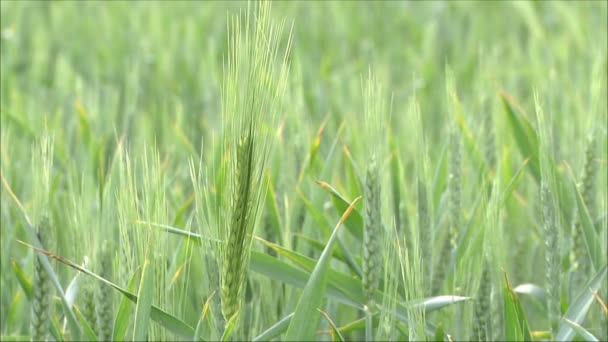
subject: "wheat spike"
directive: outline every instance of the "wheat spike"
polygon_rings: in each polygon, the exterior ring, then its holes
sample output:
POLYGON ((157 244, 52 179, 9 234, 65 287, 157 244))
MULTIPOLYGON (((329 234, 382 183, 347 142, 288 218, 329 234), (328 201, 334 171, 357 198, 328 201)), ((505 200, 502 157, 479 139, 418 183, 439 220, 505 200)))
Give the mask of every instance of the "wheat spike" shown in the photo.
POLYGON ((559 292, 560 286, 560 260, 558 246, 559 231, 556 220, 555 201, 551 192, 545 183, 541 181, 541 200, 542 216, 545 244, 546 278, 547 302, 549 318, 552 331, 556 330, 560 314, 560 296, 559 292))
POLYGON ((492 335, 490 330, 492 323, 491 300, 491 281, 488 263, 485 260, 482 266, 482 273, 477 298, 475 304, 475 315, 473 329, 473 341, 487 341, 492 335))
MULTIPOLYGON (((51 294, 51 286, 49 276, 44 268, 42 261, 45 256, 36 252, 34 264, 34 281, 32 289, 32 300, 31 331, 31 335, 32 341, 45 341, 47 338, 49 319, 49 310, 51 294)), ((37 229, 37 236, 41 243, 43 248, 48 247, 48 238, 50 226, 47 218, 43 217, 37 229)))
MULTIPOLYGON (((111 340, 113 331, 112 306, 112 289, 104 284, 99 286, 97 293, 96 308, 97 319, 96 320, 97 336, 100 341, 104 341, 111 340)), ((112 271, 111 254, 108 246, 108 242, 104 240, 99 254, 100 266, 99 275, 106 279, 111 280, 112 271)))
POLYGON ((380 215, 381 206, 380 191, 381 191, 377 166, 375 156, 372 156, 366 172, 365 187, 364 193, 365 201, 365 220, 363 248, 363 287, 365 291, 368 307, 373 308, 374 301, 373 298, 379 284, 381 273, 381 233, 382 231, 380 215))

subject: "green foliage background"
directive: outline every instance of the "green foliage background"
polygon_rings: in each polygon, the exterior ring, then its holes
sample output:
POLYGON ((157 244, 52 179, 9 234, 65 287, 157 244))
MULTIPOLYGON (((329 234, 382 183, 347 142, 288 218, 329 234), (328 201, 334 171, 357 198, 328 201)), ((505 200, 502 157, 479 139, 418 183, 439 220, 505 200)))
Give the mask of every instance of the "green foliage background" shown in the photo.
MULTIPOLYGON (((292 26, 291 70, 268 171, 269 189, 255 236, 317 260, 331 232, 321 227, 316 213, 333 228, 342 214, 316 180, 329 183, 350 202, 362 194, 368 137, 363 121, 362 83, 370 70, 386 88, 391 112, 385 119, 387 157, 380 162, 383 181, 383 221, 405 241, 417 230, 417 178, 426 179, 435 235, 431 248, 436 263, 450 262, 438 259, 446 235, 449 138, 453 130, 462 140, 462 241, 447 283, 440 293, 474 297, 480 284, 482 260, 491 249, 492 289, 501 290, 504 270, 512 287, 526 282, 545 287, 544 243, 538 181, 533 169, 547 156, 558 180, 552 185, 560 214, 561 308, 564 314, 583 287, 571 285, 571 224, 577 204, 573 184, 581 184, 588 136, 595 136, 596 153, 591 165, 597 171, 588 212, 596 231, 601 264, 581 276, 588 282, 606 262, 607 214, 607 137, 608 7, 606 1, 396 2, 273 2, 273 17, 292 26), (528 121, 546 149, 526 163, 528 156, 504 103, 521 119, 528 121), (515 186, 500 206, 483 190, 493 185, 498 193, 515 186), (420 124, 415 120, 414 105, 420 106, 420 124), (525 164, 521 179, 515 174, 525 164), (424 157, 429 166, 419 169, 424 157)), ((131 293, 137 293, 141 268, 149 258, 155 271, 152 303, 195 329, 213 288, 205 261, 206 250, 192 240, 157 229, 160 224, 206 236, 196 192, 214 192, 213 188, 197 189, 191 178, 191 163, 197 171, 219 169, 221 158, 221 90, 227 46, 228 17, 247 5, 240 2, 71 2, 1 1, 0 54, 1 168, 5 182, 1 191, 1 256, 0 335, 2 339, 29 339, 30 304, 16 275, 15 264, 32 280, 35 252, 17 241, 32 243, 22 211, 8 191, 9 185, 35 226, 46 215, 50 220, 54 237, 47 249, 80 265, 88 258, 88 269, 100 275, 104 258, 111 271, 103 277, 125 288, 134 277, 131 293), (44 154, 52 147, 51 159, 44 154)), ((238 337, 250 340, 295 310, 301 289, 253 270, 247 286, 246 307, 238 337)), ((427 315, 426 322, 461 340, 470 337, 474 316, 472 301, 427 315)), ((533 296, 521 297, 532 332, 550 330, 544 303, 533 296)), ((338 327, 362 318, 360 312, 330 299, 323 306, 338 327)), ((583 326, 602 340, 606 320, 595 301, 583 326)), ((54 261, 52 266, 64 290, 78 272, 54 261)), ((149 326, 150 340, 179 338, 156 321, 149 326)), ((359 262, 362 248, 360 240, 344 232, 342 243, 359 262)), ((254 239, 253 249, 298 267, 273 249, 254 239)), ((61 327, 65 313, 57 296, 52 303, 53 318, 61 327)), ((115 290, 109 300, 115 316, 123 297, 115 290)), ((334 260, 332 268, 357 277, 344 263, 334 260)), ((360 328, 346 333, 347 340, 363 338, 360 328)), ((214 340, 213 324, 201 335, 214 340)), ((96 280, 81 280, 81 286, 98 286, 96 280)), ((320 320, 319 330, 331 329, 326 320, 320 320)), ((126 319, 133 324, 135 304, 126 319)), ((282 45, 286 45, 289 31, 284 31, 282 45)), ((606 283, 600 292, 606 302, 606 283)))

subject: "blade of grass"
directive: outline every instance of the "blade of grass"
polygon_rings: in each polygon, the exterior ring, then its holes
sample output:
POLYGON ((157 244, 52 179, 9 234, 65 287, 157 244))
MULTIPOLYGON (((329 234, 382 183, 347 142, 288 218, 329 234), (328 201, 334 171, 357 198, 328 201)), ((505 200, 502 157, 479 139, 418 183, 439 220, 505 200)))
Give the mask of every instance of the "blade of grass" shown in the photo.
MULTIPOLYGON (((304 205, 308 209, 316 223, 321 227, 327 232, 327 236, 331 235, 332 228, 325 218, 299 190, 297 192, 304 205)), ((359 265, 348 249, 344 244, 339 235, 338 237, 338 243, 339 249, 334 252, 335 256, 342 255, 342 260, 350 267, 352 271, 362 276, 362 271, 359 265)), ((320 243, 320 245, 315 243, 315 247, 320 248, 320 250, 323 250, 325 244, 320 243)))
MULTIPOLYGON (((300 288, 304 288, 307 282, 310 277, 310 273, 290 265, 276 258, 266 254, 255 251, 251 251, 251 260, 250 269, 255 272, 263 275, 269 278, 300 288)), ((333 286, 328 286, 326 295, 333 299, 356 308, 360 307, 359 302, 348 296, 333 286)))
POLYGON ((211 306, 211 302, 215 294, 214 290, 209 297, 207 299, 204 305, 202 312, 201 317, 198 322, 196 327, 193 339, 193 341, 199 341, 203 328, 203 323, 208 315, 211 306))
POLYGON ((288 327, 291 320, 294 315, 293 312, 288 315, 272 326, 253 339, 254 342, 261 341, 268 341, 278 336, 288 329, 288 327))
MULTIPOLYGON (((304 269, 297 268, 269 255, 255 251, 251 252, 250 270, 270 278, 300 288, 304 288, 316 264, 314 260, 310 258, 289 250, 256 237, 256 240, 263 242, 304 269)), ((329 275, 326 293, 327 297, 360 310, 364 301, 361 281, 348 275, 329 268, 329 275)), ((405 311, 407 305, 423 305, 426 312, 436 311, 446 306, 469 300, 469 297, 452 296, 446 295, 412 301, 406 305, 399 303, 396 315, 402 322, 407 323, 405 311)), ((167 232, 191 238, 197 242, 203 238, 198 234, 174 228, 167 232)), ((384 294, 378 290, 376 297, 380 303, 384 294)))
POLYGON ((339 341, 344 342, 345 340, 344 338, 337 327, 333 321, 326 312, 319 309, 317 310, 325 317, 329 324, 331 328, 332 336, 334 337, 333 341, 339 341))
POLYGON ((135 223, 140 224, 151 225, 149 226, 160 228, 170 233, 187 237, 193 240, 198 243, 201 243, 202 240, 205 240, 218 243, 225 243, 224 241, 217 239, 206 237, 199 234, 167 225, 150 222, 142 221, 135 221, 135 223))
MULTIPOLYGON (((346 324, 338 328, 338 331, 340 331, 340 333, 346 333, 363 330, 365 329, 367 317, 363 317, 356 320, 346 324)), ((377 313, 373 314, 372 315, 372 324, 373 328, 377 328, 379 321, 377 313)))
POLYGON ((498 207, 501 208, 504 204, 510 197, 512 193, 521 180, 525 170, 528 164, 530 159, 528 157, 524 162, 520 168, 517 171, 501 194, 500 194, 498 207))
MULTIPOLYGON (((250 269, 255 272, 275 280, 300 288, 304 288, 307 282, 310 277, 310 273, 290 265, 278 259, 263 253, 252 251, 251 254, 250 269)), ((360 307, 359 302, 351 298, 336 288, 330 285, 327 289, 326 295, 331 298, 345 304, 358 308, 360 307)))
MULTIPOLYGON (((79 339, 80 337, 81 331, 74 313, 66 298, 62 287, 48 259, 49 258, 40 258, 42 265, 47 273, 53 284, 58 292, 63 305, 63 307, 66 313, 67 322, 74 339, 79 339)), ((0 169, 0 178, 3 185, 20 210, 25 220, 26 225, 24 225, 27 237, 34 245, 27 245, 36 249, 41 249, 42 245, 36 234, 30 219, 27 214, 23 206, 4 177, 4 173, 0 169)))
POLYGON ((578 188, 572 184, 576 195, 576 201, 584 237, 587 246, 587 250, 594 270, 598 270, 601 265, 605 264, 606 260, 605 261, 606 250, 602 251, 601 237, 599 237, 591 219, 586 204, 585 206, 584 200, 578 188))
MULTIPOLYGON (((183 337, 189 338, 194 334, 194 329, 184 322, 176 317, 151 304, 150 318, 172 332, 183 337)), ((17 241, 64 264, 88 275, 115 289, 134 303, 137 303, 138 297, 128 291, 98 275, 76 264, 71 261, 61 257, 43 249, 33 246, 19 240, 17 241)))
MULTIPOLYGON (((297 268, 269 255, 255 251, 251 251, 250 269, 269 278, 304 289, 316 262, 312 259, 256 237, 256 239, 268 245, 279 253, 290 259, 304 269, 297 268)), ((346 274, 330 269, 326 294, 329 298, 358 309, 362 309, 363 297, 361 281, 346 274)), ((412 301, 407 305, 423 305, 426 312, 436 311, 446 306, 469 300, 469 297, 450 296, 446 295, 412 301)), ((191 238, 197 242, 203 238, 198 234, 174 228, 166 231, 171 233, 191 238)), ((396 315, 400 321, 407 324, 406 305, 400 302, 396 315)), ((377 292, 377 299, 379 303, 384 294, 377 292)))
POLYGON ((517 295, 510 287, 506 273, 504 275, 504 313, 505 339, 509 341, 531 341, 532 337, 527 319, 517 295))
POLYGON ((604 301, 602 299, 597 293, 597 291, 595 291, 594 290, 593 295, 596 300, 600 305, 601 308, 604 313, 604 315, 608 317, 608 307, 604 301))
POLYGON ((146 259, 143 266, 138 293, 138 298, 136 306, 134 327, 133 334, 133 341, 143 341, 147 339, 148 327, 149 327, 150 315, 153 296, 154 284, 154 269, 150 266, 150 261, 146 259))
MULTIPOLYGON (((12 260, 12 267, 21 287, 25 294, 28 300, 32 300, 32 284, 30 280, 20 266, 15 260, 12 260)), ((61 329, 56 320, 51 320, 50 330, 53 337, 58 341, 63 341, 64 339, 62 334, 61 329)))
POLYGON ((83 329, 85 335, 89 341, 97 342, 97 337, 95 333, 88 323, 84 316, 83 315, 77 307, 74 307, 74 311, 83 329))
POLYGON ((13 259, 11 263, 14 272, 21 287, 25 293, 28 300, 31 298, 32 294, 32 284, 31 282, 18 263, 14 260, 13 259))
MULTIPOLYGON (((352 213, 349 215, 344 223, 347 228, 360 242, 363 238, 363 219, 359 211, 353 208, 352 213)), ((316 180, 317 184, 331 195, 331 200, 333 205, 338 212, 345 212, 349 206, 349 202, 334 188, 329 184, 325 182, 316 180)))
POLYGON ((530 159, 530 169, 535 180, 540 184, 540 168, 539 151, 538 136, 529 120, 520 113, 514 109, 511 98, 505 93, 501 91, 500 96, 506 116, 513 132, 518 148, 523 156, 530 159))
POLYGON ((292 320, 287 331, 286 340, 295 340, 299 341, 306 340, 313 340, 318 322, 318 314, 317 310, 321 303, 325 290, 327 281, 329 264, 334 243, 337 237, 338 230, 350 215, 354 208, 355 203, 361 198, 359 196, 349 205, 336 226, 311 276, 299 300, 292 320))
POLYGON ((599 341, 597 337, 596 337, 583 327, 577 323, 565 318, 564 321, 582 337, 586 340, 584 341, 594 342, 599 341))
POLYGON ((364 308, 365 322, 365 337, 366 341, 373 341, 373 335, 372 337, 373 331, 373 324, 372 315, 367 306, 364 308))
MULTIPOLYGON (((320 252, 324 249, 325 245, 323 242, 314 239, 299 233, 294 233, 293 236, 298 239, 305 242, 311 246, 313 248, 319 252, 320 252)), ((335 250, 333 255, 335 259, 347 264, 346 258, 340 249, 336 250, 335 250)))
MULTIPOLYGON (((48 258, 40 258, 42 264, 59 294, 59 296, 62 302, 64 310, 66 311, 66 316, 69 328, 72 335, 74 339, 79 339, 81 333, 80 326, 78 325, 76 317, 70 305, 67 300, 58 278, 51 265, 48 258)), ((30 238, 31 238, 35 245, 41 246, 42 245, 34 233, 30 238)))
MULTIPOLYGON (((328 282, 335 287, 351 298, 358 298, 363 299, 363 293, 361 290, 361 286, 357 286, 354 278, 345 274, 329 269, 328 272, 328 282)), ((295 252, 293 252, 277 245, 256 237, 256 239, 274 250, 278 253, 286 257, 290 260, 306 270, 308 272, 313 272, 316 265, 315 260, 295 252)))
MULTIPOLYGON (((594 299, 593 293, 599 289, 603 284, 605 287, 604 278, 606 277, 608 266, 605 265, 588 284, 572 303, 564 315, 563 318, 571 321, 577 324, 581 323, 585 317, 594 299)), ((557 336, 554 338, 559 341, 570 341, 574 336, 574 329, 569 325, 561 321, 557 336)))
POLYGON ((236 311, 234 315, 229 319, 224 330, 223 334, 221 338, 221 341, 225 342, 230 340, 231 337, 236 324, 239 317, 239 311, 236 311))
POLYGON ((450 92, 450 96, 454 105, 455 109, 455 113, 454 113, 457 124, 461 131, 461 134, 464 138, 465 147, 471 157, 472 160, 475 165, 474 169, 480 172, 484 172, 487 167, 485 159, 483 158, 479 147, 477 141, 473 135, 466 121, 465 117, 463 113, 463 109, 457 94, 453 89, 450 92))
MULTIPOLYGON (((117 313, 115 318, 113 336, 114 341, 123 341, 129 324, 130 318, 130 306, 131 302, 125 295, 121 299, 117 313)), ((137 272, 135 272, 131 278, 127 286, 127 291, 134 291, 137 277, 137 272)))

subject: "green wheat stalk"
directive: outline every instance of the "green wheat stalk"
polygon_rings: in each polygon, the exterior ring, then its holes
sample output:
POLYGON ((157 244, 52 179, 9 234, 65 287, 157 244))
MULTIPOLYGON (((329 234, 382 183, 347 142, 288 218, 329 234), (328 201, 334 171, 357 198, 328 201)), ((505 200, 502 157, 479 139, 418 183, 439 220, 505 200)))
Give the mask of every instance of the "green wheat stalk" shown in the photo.
POLYGON ((420 147, 417 148, 415 169, 417 177, 416 188, 417 230, 421 259, 421 268, 424 272, 422 279, 424 289, 423 294, 426 296, 431 295, 429 286, 433 278, 433 244, 434 234, 431 219, 431 211, 429 197, 429 191, 427 187, 428 179, 428 157, 428 150, 424 132, 420 108, 418 101, 414 96, 410 103, 410 111, 413 115, 415 140, 420 147))
POLYGON ((561 261, 559 246, 559 238, 560 230, 559 225, 558 200, 552 190, 556 188, 555 170, 552 162, 553 156, 554 139, 551 130, 552 124, 551 117, 547 121, 544 113, 538 93, 535 91, 534 96, 539 135, 540 166, 541 170, 540 195, 541 222, 543 230, 543 234, 545 249, 545 288, 547 292, 546 300, 550 329, 555 335, 561 315, 560 304, 560 291, 561 287, 560 283, 561 261))
POLYGON ((363 286, 368 304, 368 307, 373 308, 374 304, 373 298, 379 284, 381 273, 381 246, 382 228, 380 211, 381 205, 380 193, 381 191, 377 163, 373 155, 367 167, 364 192, 365 204, 363 255, 363 286))
POLYGON ((422 265, 421 267, 424 271, 424 279, 423 283, 425 287, 424 295, 430 295, 429 291, 426 290, 428 285, 431 284, 432 278, 432 244, 433 238, 430 215, 429 204, 426 185, 419 179, 417 183, 417 199, 418 221, 419 237, 421 253, 421 261, 422 265))
MULTIPOLYGON (((578 216, 578 212, 576 209, 573 216, 572 231, 573 248, 570 255, 572 267, 574 273, 574 285, 575 289, 579 289, 584 283, 589 272, 589 262, 588 255, 581 224, 578 216)), ((597 169, 595 145, 595 136, 591 135, 588 140, 585 150, 585 157, 581 180, 579 187, 582 197, 589 212, 593 216, 593 209, 595 206, 595 188, 597 169)))
POLYGON ((546 281, 547 299, 548 315, 552 331, 556 331, 557 326, 560 315, 560 297, 559 293, 560 285, 559 279, 560 277, 560 264, 558 247, 558 239, 559 233, 556 220, 555 202, 552 194, 547 185, 543 182, 541 185, 541 199, 542 215, 545 245, 546 281))
POLYGON ((472 340, 477 341, 487 341, 492 335, 490 331, 492 323, 491 306, 491 279, 489 266, 487 261, 484 260, 482 267, 482 273, 479 287, 476 301, 475 302, 474 315, 473 336, 472 340))
POLYGON ((84 288, 82 293, 83 299, 83 308, 82 312, 85 319, 88 323, 90 327, 94 332, 98 332, 97 325, 97 318, 95 302, 94 297, 95 299, 95 293, 94 288, 92 282, 87 282, 84 288))
MULTIPOLYGON (((49 323, 51 294, 51 285, 49 277, 43 265, 42 260, 45 256, 36 252, 34 264, 34 280, 32 288, 32 312, 30 325, 31 337, 32 341, 45 341, 47 337, 48 327, 49 323)), ((49 248, 48 239, 50 232, 50 226, 47 218, 44 216, 38 226, 37 233, 38 238, 42 244, 42 248, 49 248)))
POLYGON ((451 134, 450 144, 451 148, 450 152, 449 169, 449 184, 448 182, 449 192, 450 234, 449 233, 450 244, 452 251, 455 251, 457 247, 460 227, 461 214, 461 166, 460 135, 455 131, 451 134))
POLYGON ((264 173, 269 155, 274 131, 275 119, 285 87, 288 70, 287 55, 289 50, 290 38, 279 68, 275 67, 279 51, 279 42, 284 24, 275 24, 270 20, 270 2, 255 3, 256 8, 255 15, 252 14, 252 3, 248 4, 248 10, 243 23, 240 17, 233 17, 229 27, 229 49, 222 95, 223 147, 227 163, 225 164, 226 180, 223 191, 226 200, 222 202, 225 207, 219 209, 218 235, 227 243, 219 246, 221 310, 225 321, 229 322, 240 310, 244 292, 243 287, 247 274, 252 236, 266 192, 266 181, 264 173))
POLYGON ((493 114, 489 114, 483 119, 484 137, 483 151, 488 166, 489 172, 494 172, 497 164, 496 139, 495 135, 494 122, 493 114))
POLYGON ((364 122, 366 127, 365 141, 367 154, 365 179, 363 196, 365 205, 364 220, 363 255, 362 269, 363 273, 362 282, 368 308, 374 310, 374 296, 379 284, 382 273, 382 255, 381 246, 384 234, 381 211, 382 206, 381 199, 382 194, 381 183, 381 171, 380 164, 384 159, 385 142, 381 139, 385 122, 388 118, 384 90, 378 75, 374 77, 369 69, 367 80, 363 87, 364 122))
POLYGON ((461 196, 461 166, 460 141, 459 134, 454 130, 450 136, 450 153, 448 167, 448 184, 449 208, 448 215, 449 213, 448 231, 442 245, 435 270, 432 287, 432 293, 437 294, 441 289, 447 274, 450 263, 451 256, 457 247, 460 224, 461 196))

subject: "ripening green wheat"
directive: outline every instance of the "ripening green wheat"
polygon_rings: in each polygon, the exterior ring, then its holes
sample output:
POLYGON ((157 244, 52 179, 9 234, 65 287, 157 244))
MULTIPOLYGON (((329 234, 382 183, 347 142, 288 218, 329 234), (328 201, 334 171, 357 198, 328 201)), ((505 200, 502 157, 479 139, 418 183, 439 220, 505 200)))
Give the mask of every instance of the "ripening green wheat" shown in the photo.
MULTIPOLYGON (((570 256, 574 275, 574 288, 581 288, 584 284, 586 276, 589 272, 589 260, 586 249, 587 248, 584 239, 584 232, 578 217, 578 214, 575 210, 572 226, 572 238, 573 242, 572 251, 570 256)), ((595 149, 595 135, 592 135, 587 141, 584 157, 584 162, 580 186, 580 191, 584 201, 590 214, 594 213, 595 201, 595 179, 597 171, 597 163, 595 149)))
POLYGON ((95 288, 94 284, 87 283, 82 290, 83 305, 82 308, 83 315, 89 325, 93 331, 98 331, 97 326, 97 316, 95 304, 95 299, 96 295, 94 290, 95 288))
POLYGON ((228 59, 225 68, 226 73, 222 94, 223 146, 228 163, 225 208, 221 208, 220 236, 225 238, 226 243, 221 249, 221 308, 224 319, 228 321, 239 312, 244 292, 243 286, 247 275, 250 247, 255 226, 259 216, 259 210, 265 198, 266 185, 264 174, 272 143, 275 119, 279 115, 280 99, 285 88, 288 66, 286 58, 289 47, 289 42, 284 54, 280 57, 280 38, 283 31, 283 24, 277 25, 270 20, 270 3, 265 2, 253 5, 257 7, 254 14, 249 9, 244 17, 234 17, 230 23, 228 59), (277 68, 276 63, 281 63, 277 68))
POLYGON ((381 247, 385 230, 382 221, 382 189, 381 185, 382 177, 385 143, 382 138, 383 125, 378 123, 379 118, 388 117, 385 99, 385 95, 378 77, 373 77, 370 70, 364 89, 364 122, 368 130, 364 138, 367 146, 367 157, 365 169, 364 188, 363 192, 365 205, 362 262, 362 270, 363 274, 362 281, 368 308, 374 311, 374 297, 379 285, 382 272, 382 256, 381 247))
POLYGON ((380 280, 381 268, 381 255, 380 244, 382 236, 382 227, 380 210, 381 206, 381 192, 378 168, 375 156, 372 156, 366 171, 365 186, 365 225, 363 247, 363 287, 365 291, 369 308, 373 307, 374 296, 380 280))
POLYGON ((450 221, 449 240, 452 251, 456 249, 460 235, 461 219, 461 189, 462 185, 461 172, 461 141, 460 135, 454 131, 450 137, 450 151, 448 183, 449 193, 449 205, 450 221))
MULTIPOLYGON (((113 319, 112 296, 113 294, 112 289, 102 284, 96 292, 96 319, 95 324, 97 336, 101 340, 109 340, 112 338, 113 326, 113 319)), ((108 241, 103 242, 98 258, 100 266, 99 274, 106 279, 112 279, 111 251, 108 246, 108 241)))
POLYGON ((475 313, 472 340, 477 341, 487 341, 492 337, 491 330, 492 318, 491 305, 491 277, 488 263, 484 260, 482 267, 482 272, 478 291, 476 296, 475 309, 475 313))
MULTIPOLYGON (((47 256, 36 255, 35 258, 34 280, 32 284, 32 288, 33 292, 32 297, 31 330, 31 337, 32 341, 46 341, 48 336, 51 299, 52 294, 49 276, 44 268, 40 259, 47 256)), ((38 238, 44 246, 50 246, 49 241, 51 232, 49 222, 47 218, 43 217, 37 228, 37 232, 38 238)))
POLYGON ((543 183, 541 187, 540 199, 542 211, 545 245, 546 275, 547 297, 548 316, 552 331, 555 331, 560 314, 560 281, 559 277, 560 259, 559 260, 560 253, 558 248, 559 228, 557 224, 554 200, 550 191, 547 185, 543 183))
POLYGON ((608 5, 605 1, 376 1, 283 1, 67 2, 2 0, 0 12, 0 340, 275 341, 294 339, 362 341, 608 340, 606 319, 608 227, 608 5))

